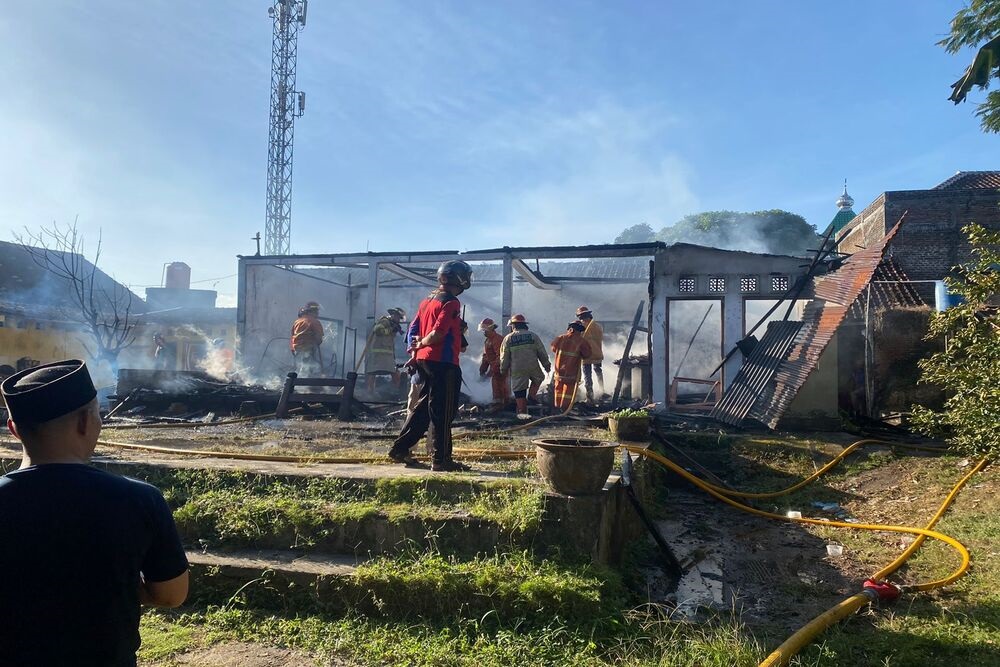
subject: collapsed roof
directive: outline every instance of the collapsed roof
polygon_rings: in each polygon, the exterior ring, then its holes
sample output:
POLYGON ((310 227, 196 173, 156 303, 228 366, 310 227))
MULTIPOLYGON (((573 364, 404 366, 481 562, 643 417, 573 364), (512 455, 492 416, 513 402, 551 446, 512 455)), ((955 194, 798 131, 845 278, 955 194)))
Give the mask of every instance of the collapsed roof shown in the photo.
POLYGON ((814 297, 805 307, 801 322, 779 321, 770 323, 765 334, 746 360, 724 396, 711 413, 711 417, 729 425, 739 426, 749 419, 775 428, 817 365, 820 358, 855 302, 871 283, 884 260, 887 246, 900 228, 901 221, 874 246, 846 258, 840 268, 832 272, 812 279, 814 297))

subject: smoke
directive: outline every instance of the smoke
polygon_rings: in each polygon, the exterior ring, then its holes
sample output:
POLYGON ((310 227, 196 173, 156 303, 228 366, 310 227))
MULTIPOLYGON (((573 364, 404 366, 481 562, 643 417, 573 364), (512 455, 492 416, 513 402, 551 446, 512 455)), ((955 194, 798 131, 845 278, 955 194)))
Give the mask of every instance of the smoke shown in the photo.
POLYGON ((260 386, 270 389, 280 389, 283 383, 283 377, 276 375, 267 375, 261 376, 253 372, 251 368, 243 362, 236 360, 235 348, 239 347, 239 336, 235 338, 233 346, 221 338, 212 338, 199 328, 188 325, 183 327, 184 332, 199 338, 204 353, 196 360, 195 367, 218 381, 260 386))
POLYGON ((668 382, 675 376, 698 379, 710 379, 709 374, 721 360, 721 329, 722 323, 721 306, 719 302, 709 300, 675 301, 670 303, 669 359, 668 382))

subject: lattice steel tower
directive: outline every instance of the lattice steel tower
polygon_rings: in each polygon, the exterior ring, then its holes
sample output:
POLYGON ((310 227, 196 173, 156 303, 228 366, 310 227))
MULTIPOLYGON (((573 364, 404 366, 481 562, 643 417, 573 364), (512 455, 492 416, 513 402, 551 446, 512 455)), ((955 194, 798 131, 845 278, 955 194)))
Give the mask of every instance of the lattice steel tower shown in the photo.
POLYGON ((294 124, 294 120, 304 113, 305 94, 295 90, 298 33, 306 24, 307 0, 274 0, 267 12, 273 21, 273 30, 269 141, 265 241, 265 255, 282 255, 290 253, 290 225, 294 124))

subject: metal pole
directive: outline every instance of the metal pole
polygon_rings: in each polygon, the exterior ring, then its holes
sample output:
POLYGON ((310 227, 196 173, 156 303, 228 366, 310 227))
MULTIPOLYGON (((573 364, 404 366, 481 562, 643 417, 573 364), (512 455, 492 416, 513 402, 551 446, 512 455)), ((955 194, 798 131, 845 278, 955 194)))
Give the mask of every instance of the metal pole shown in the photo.
POLYGON ((873 363, 873 358, 874 350, 870 326, 870 317, 871 285, 866 285, 865 311, 864 334, 865 343, 864 350, 865 398, 866 416, 871 417, 873 413, 874 401, 874 382, 871 374, 873 363))

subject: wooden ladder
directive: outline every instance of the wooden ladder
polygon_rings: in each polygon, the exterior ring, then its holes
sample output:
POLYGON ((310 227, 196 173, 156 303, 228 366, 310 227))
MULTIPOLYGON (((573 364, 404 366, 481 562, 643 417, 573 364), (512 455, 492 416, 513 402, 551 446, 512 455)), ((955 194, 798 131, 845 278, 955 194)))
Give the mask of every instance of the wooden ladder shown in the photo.
POLYGON ((617 378, 611 405, 612 409, 617 409, 620 397, 625 374, 631 367, 628 361, 633 343, 637 332, 643 332, 649 335, 649 327, 640 325, 645 305, 645 301, 640 301, 639 305, 636 311, 619 366, 617 378))

